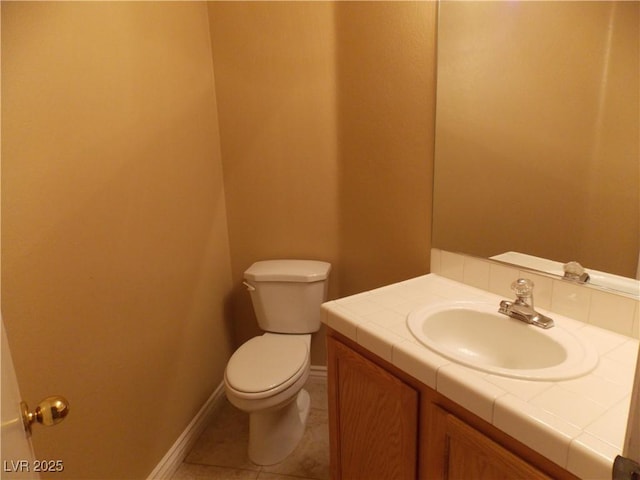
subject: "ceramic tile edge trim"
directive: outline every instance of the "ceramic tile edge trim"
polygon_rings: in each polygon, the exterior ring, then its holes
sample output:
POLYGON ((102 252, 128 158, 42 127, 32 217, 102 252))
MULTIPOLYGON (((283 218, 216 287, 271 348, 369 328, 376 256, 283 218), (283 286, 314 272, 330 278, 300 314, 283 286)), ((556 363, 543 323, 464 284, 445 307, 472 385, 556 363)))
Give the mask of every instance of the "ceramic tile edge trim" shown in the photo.
POLYGON ((510 298, 513 294, 510 289, 510 285, 516 278, 523 277, 531 278, 535 282, 534 297, 536 305, 589 324, 640 340, 640 301, 625 295, 594 288, 588 285, 580 285, 487 259, 431 248, 431 272, 452 280, 510 298))

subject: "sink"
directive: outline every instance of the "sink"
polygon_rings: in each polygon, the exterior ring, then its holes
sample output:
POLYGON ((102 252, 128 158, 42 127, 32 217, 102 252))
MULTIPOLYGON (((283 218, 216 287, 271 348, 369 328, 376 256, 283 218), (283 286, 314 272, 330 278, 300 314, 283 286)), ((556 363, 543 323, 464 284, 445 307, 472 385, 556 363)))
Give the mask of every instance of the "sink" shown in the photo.
MULTIPOLYGON (((598 354, 591 344, 558 325, 547 330, 534 326, 498 313, 498 305, 472 302, 445 302, 418 308, 407 316, 407 326, 417 340, 430 349, 451 360, 475 369, 498 375, 529 380, 562 380, 582 376, 594 369, 598 362, 598 354)), ((551 315, 557 321, 558 315, 551 315)))

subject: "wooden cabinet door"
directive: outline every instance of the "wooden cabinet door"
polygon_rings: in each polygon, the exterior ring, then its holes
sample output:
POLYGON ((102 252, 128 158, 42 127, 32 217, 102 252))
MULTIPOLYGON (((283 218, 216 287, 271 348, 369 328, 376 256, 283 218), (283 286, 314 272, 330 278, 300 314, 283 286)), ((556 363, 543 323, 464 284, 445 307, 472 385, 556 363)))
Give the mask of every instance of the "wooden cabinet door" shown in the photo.
POLYGON ((441 478, 453 480, 507 480, 522 479, 526 480, 549 479, 547 475, 504 448, 483 434, 448 412, 435 405, 431 405, 432 420, 429 434, 430 444, 434 449, 430 461, 436 469, 432 470, 434 478, 441 478))
POLYGON ((332 479, 337 480, 365 479, 370 480, 416 479, 417 468, 418 392, 388 372, 334 339, 328 337, 328 376, 332 479))

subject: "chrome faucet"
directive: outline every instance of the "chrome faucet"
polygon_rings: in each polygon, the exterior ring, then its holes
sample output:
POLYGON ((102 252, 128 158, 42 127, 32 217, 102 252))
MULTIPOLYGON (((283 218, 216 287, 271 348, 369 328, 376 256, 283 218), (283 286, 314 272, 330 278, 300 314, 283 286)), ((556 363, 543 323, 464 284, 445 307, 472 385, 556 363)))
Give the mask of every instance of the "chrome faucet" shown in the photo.
POLYGON ((546 329, 550 328, 554 326, 554 321, 550 318, 538 312, 534 309, 533 296, 533 291, 534 283, 529 279, 520 278, 511 284, 511 289, 516 293, 516 300, 512 302, 505 300, 500 302, 499 312, 515 319, 546 329))

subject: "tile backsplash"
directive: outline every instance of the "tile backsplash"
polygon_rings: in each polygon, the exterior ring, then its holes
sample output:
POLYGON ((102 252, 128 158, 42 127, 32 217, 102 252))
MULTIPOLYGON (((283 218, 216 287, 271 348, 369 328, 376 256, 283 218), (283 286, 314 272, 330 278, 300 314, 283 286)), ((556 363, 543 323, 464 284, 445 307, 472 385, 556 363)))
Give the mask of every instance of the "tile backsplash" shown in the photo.
POLYGON ((519 277, 530 278, 534 283, 534 303, 536 307, 551 310, 565 316, 631 337, 640 339, 640 301, 625 295, 598 289, 591 286, 574 283, 494 261, 433 248, 431 252, 431 272, 447 278, 503 296, 509 300, 514 295, 510 288, 511 283, 519 277))

